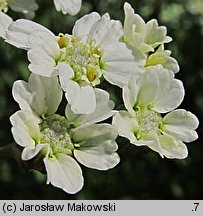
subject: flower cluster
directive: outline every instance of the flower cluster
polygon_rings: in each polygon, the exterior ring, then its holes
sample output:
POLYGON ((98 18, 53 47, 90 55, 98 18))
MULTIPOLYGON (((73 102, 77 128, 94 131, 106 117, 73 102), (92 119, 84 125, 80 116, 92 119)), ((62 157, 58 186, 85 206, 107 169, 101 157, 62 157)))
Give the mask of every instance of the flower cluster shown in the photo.
MULTIPOLYGON (((199 138, 195 130, 199 123, 195 115, 183 109, 176 109, 182 102, 185 94, 182 82, 174 77, 179 70, 179 65, 169 50, 165 50, 165 44, 172 40, 167 34, 166 27, 158 25, 157 20, 153 19, 146 23, 133 9, 130 4, 124 3, 125 20, 123 25, 119 20, 112 20, 107 13, 102 16, 95 12, 86 15, 76 21, 71 34, 60 32, 56 35, 44 26, 26 19, 21 19, 13 21, 1 13, 3 20, 0 25, 0 33, 6 42, 18 48, 26 50, 28 59, 30 63, 28 67, 31 72, 28 82, 20 80, 15 82, 13 86, 13 96, 21 109, 11 116, 12 132, 15 140, 22 148, 22 160, 29 160, 33 158, 43 161, 47 176, 47 182, 69 193, 76 193, 83 187, 83 178, 80 164, 93 169, 106 170, 114 167, 118 164, 120 159, 116 151, 118 147, 115 141, 118 135, 126 138, 135 146, 146 146, 159 153, 161 157, 182 159, 188 156, 187 146, 183 143, 191 142, 199 138), (103 80, 122 89, 122 96, 125 110, 114 110, 114 102, 109 99, 109 93, 100 87, 103 80), (112 116, 112 125, 108 122, 112 116), (102 122, 108 119, 107 123, 102 122)), ((60 1, 54 0, 57 9, 65 13, 75 14, 79 9, 82 1, 60 1)), ((4 8, 8 5, 1 2, 0 6, 4 8)))

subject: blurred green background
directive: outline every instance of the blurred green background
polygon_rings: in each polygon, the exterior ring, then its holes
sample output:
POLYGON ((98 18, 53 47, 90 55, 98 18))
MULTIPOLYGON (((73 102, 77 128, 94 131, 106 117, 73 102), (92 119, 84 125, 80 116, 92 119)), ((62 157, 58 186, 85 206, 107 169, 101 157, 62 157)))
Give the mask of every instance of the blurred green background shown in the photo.
MULTIPOLYGON (((172 51, 172 56, 176 58, 180 66, 180 71, 175 77, 183 81, 186 92, 185 99, 179 108, 183 108, 192 112, 200 119, 200 125, 198 129, 199 139, 192 143, 187 144, 189 152, 189 156, 183 160, 175 160, 163 159, 156 153, 144 148, 139 148, 132 145, 127 145, 125 139, 119 139, 118 142, 120 148, 119 152, 121 159, 120 164, 113 169, 104 172, 82 167, 85 179, 85 184, 82 190, 75 195, 71 195, 67 194, 61 190, 50 185, 46 185, 46 176, 43 175, 36 171, 29 171, 27 167, 17 163, 13 158, 15 156, 13 152, 6 154, 0 154, 0 199, 203 199, 203 141, 202 137, 203 127, 201 123, 203 116, 203 7, 203 0, 129 0, 129 2, 138 14, 142 16, 145 21, 153 18, 157 19, 160 25, 165 25, 168 30, 168 35, 174 39, 171 43, 166 45, 166 48, 172 51)), ((19 109, 12 97, 11 91, 13 82, 18 79, 28 80, 29 72, 27 68, 28 62, 25 51, 20 50, 5 43, 0 38, 0 147, 13 142, 12 134, 10 130, 11 126, 9 119, 10 115, 19 109)), ((56 11, 52 0, 38 0, 39 5, 39 9, 36 13, 34 20, 49 28, 55 33, 71 33, 72 28, 76 20, 83 15, 92 11, 97 11, 101 14, 108 12, 113 19, 124 19, 123 5, 125 1, 121 0, 83 0, 83 4, 80 12, 77 16, 72 17, 56 11)), ((116 100, 116 105, 119 105, 121 91, 117 88, 112 87, 104 86, 113 93, 116 100)), ((8 13, 15 20, 24 16, 21 14, 15 13, 9 10, 8 13)))

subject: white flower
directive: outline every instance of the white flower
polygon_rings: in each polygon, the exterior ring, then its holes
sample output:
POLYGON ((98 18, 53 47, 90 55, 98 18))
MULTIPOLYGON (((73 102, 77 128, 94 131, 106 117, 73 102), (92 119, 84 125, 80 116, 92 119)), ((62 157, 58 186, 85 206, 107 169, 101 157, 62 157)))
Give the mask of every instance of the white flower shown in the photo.
POLYGON ((13 93, 14 99, 18 102, 21 109, 12 115, 10 119, 12 124, 12 132, 16 143, 23 147, 22 160, 28 160, 36 156, 43 160, 47 174, 47 182, 55 186, 60 188, 69 193, 75 193, 82 189, 83 183, 82 171, 78 162, 90 168, 101 170, 105 170, 115 167, 119 161, 119 155, 116 153, 117 147, 115 140, 117 136, 116 130, 110 125, 105 123, 101 124, 96 124, 97 122, 102 121, 113 115, 113 102, 109 100, 109 96, 107 92, 94 88, 97 102, 97 106, 94 113, 87 115, 77 115, 72 112, 69 105, 66 106, 65 112, 65 116, 56 113, 62 97, 62 92, 58 82, 58 78, 54 77, 48 78, 33 74, 31 74, 28 83, 21 81, 16 81, 13 86, 13 93))
POLYGON ((179 70, 179 66, 177 62, 174 58, 170 57, 171 52, 167 50, 164 50, 164 43, 169 43, 173 38, 166 36, 167 30, 165 26, 158 26, 157 20, 153 19, 146 23, 138 14, 135 14, 133 9, 129 3, 125 3, 124 6, 125 15, 124 28, 124 40, 128 47, 133 50, 137 59, 139 56, 139 62, 140 66, 145 67, 161 64, 165 68, 171 70, 176 74, 179 70), (156 47, 158 49, 155 51, 156 47))
POLYGON ((162 26, 158 26, 157 20, 153 19, 149 21, 146 24, 145 21, 137 14, 135 14, 133 9, 130 4, 126 2, 124 5, 125 16, 124 27, 124 39, 127 43, 136 48, 142 51, 143 53, 150 52, 154 51, 155 48, 161 44, 167 43, 171 41, 172 39, 168 36, 166 36, 166 27, 162 26))
POLYGON ((24 20, 18 20, 11 24, 7 33, 7 42, 8 42, 20 48, 28 49, 28 58, 30 62, 29 69, 34 73, 49 77, 59 75, 64 90, 67 91, 67 98, 72 107, 72 110, 76 113, 82 113, 87 114, 93 112, 95 108, 95 97, 93 87, 99 84, 103 74, 106 80, 113 84, 123 87, 128 81, 131 73, 136 71, 137 64, 132 54, 132 51, 127 48, 125 44, 119 41, 123 33, 121 23, 110 19, 108 14, 103 15, 102 17, 97 13, 93 12, 93 13, 86 15, 77 21, 73 29, 73 34, 60 34, 56 36, 47 29, 40 25, 30 21, 24 20), (75 104, 75 101, 84 101, 83 98, 85 98, 86 104, 83 109, 75 104), (73 95, 74 92, 78 93, 73 95))
POLYGON ((54 3, 57 11, 62 11, 63 14, 67 14, 67 13, 71 15, 74 15, 78 13, 81 7, 82 1, 83 0, 54 0, 54 3))
POLYGON ((162 157, 184 159, 188 153, 186 145, 182 142, 190 142, 195 140, 198 136, 195 130, 198 126, 198 120, 195 115, 182 109, 173 110, 179 106, 183 99, 184 95, 184 89, 181 81, 174 79, 174 75, 172 71, 164 69, 160 66, 149 67, 139 78, 135 77, 130 80, 129 85, 124 87, 123 94, 124 103, 127 111, 119 111, 113 118, 113 124, 118 130, 119 135, 128 138, 132 144, 139 145, 146 145, 153 150, 159 153, 162 157), (163 117, 161 114, 170 112, 163 117))
POLYGON ((12 10, 16 12, 20 12, 24 14, 26 18, 33 19, 35 15, 35 11, 38 9, 38 5, 35 0, 9 0, 9 6, 12 10))

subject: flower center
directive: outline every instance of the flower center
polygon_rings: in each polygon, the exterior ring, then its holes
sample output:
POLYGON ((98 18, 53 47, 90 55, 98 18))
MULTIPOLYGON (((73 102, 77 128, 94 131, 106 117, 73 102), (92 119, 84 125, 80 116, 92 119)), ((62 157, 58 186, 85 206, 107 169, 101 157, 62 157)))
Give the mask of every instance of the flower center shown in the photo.
POLYGON ((141 110, 135 111, 139 129, 138 130, 135 134, 138 140, 144 135, 148 134, 150 132, 157 132, 162 121, 162 118, 160 114, 155 112, 156 111, 146 109, 145 110, 141 110))
POLYGON ((74 75, 73 80, 78 81, 84 80, 90 83, 94 86, 100 83, 99 78, 100 78, 102 74, 101 70, 104 63, 102 63, 101 58, 101 51, 100 47, 96 44, 94 40, 90 40, 90 42, 89 43, 85 43, 81 42, 81 40, 72 35, 64 34, 66 35, 60 34, 59 33, 60 38, 58 40, 59 47, 61 48, 61 56, 59 60, 59 62, 65 62, 69 64, 72 68, 73 69, 75 74, 74 75))
POLYGON ((54 114, 44 119, 40 125, 40 129, 42 136, 41 140, 39 141, 42 143, 49 143, 52 150, 52 154, 61 153, 72 155, 72 151, 74 150, 74 147, 78 147, 78 145, 73 143, 73 142, 70 135, 70 131, 71 127, 70 124, 66 118, 57 114, 54 114))
POLYGON ((8 4, 7 0, 0 0, 0 11, 7 12, 8 8, 8 4))

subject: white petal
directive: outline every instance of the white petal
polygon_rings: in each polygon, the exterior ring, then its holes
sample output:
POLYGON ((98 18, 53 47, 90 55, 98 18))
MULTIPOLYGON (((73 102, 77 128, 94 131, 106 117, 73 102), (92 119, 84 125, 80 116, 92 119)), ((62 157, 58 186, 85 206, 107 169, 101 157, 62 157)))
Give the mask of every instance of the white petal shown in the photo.
POLYGON ((66 90, 70 87, 67 86, 67 82, 72 78, 74 78, 74 72, 72 68, 67 64, 63 62, 61 62, 58 64, 59 72, 59 76, 61 85, 64 91, 68 91, 66 90))
MULTIPOLYGON (((56 76, 58 75, 58 71, 57 67, 54 66, 56 66, 54 60, 53 62, 51 58, 49 58, 45 59, 45 60, 44 62, 41 58, 40 65, 39 63, 38 65, 36 60, 36 64, 31 63, 28 67, 30 71, 36 74, 47 77, 51 77, 56 76), (51 62, 53 63, 50 63, 51 62)), ((35 50, 35 55, 37 56, 38 52, 39 54, 39 51, 41 56, 43 56, 43 54, 42 55, 43 50, 41 53, 40 50, 35 50)), ((28 53, 30 53, 29 51, 31 50, 29 50, 28 53)), ((44 55, 44 56, 46 57, 46 55, 44 55)))
POLYGON ((101 89, 97 89, 95 88, 94 90, 96 98, 96 107, 94 112, 89 114, 85 114, 77 115, 72 112, 70 108, 70 105, 67 105, 66 110, 66 115, 68 120, 71 121, 76 122, 83 127, 88 125, 103 121, 103 120, 107 119, 113 115, 115 113, 112 110, 114 106, 114 105, 113 101, 109 100, 109 93, 101 89))
POLYGON ((43 48, 46 53, 50 56, 55 59, 58 59, 60 56, 60 48, 57 42, 57 37, 56 37, 52 34, 49 33, 45 31, 39 31, 39 30, 34 32, 28 36, 29 45, 31 49, 34 48, 43 48))
POLYGON ((113 118, 112 124, 116 129, 117 127, 118 133, 120 136, 128 138, 131 142, 133 141, 137 141, 137 140, 134 133, 138 130, 138 125, 137 120, 136 118, 131 116, 127 111, 120 111, 114 115, 113 118))
POLYGON ((94 28, 96 22, 101 18, 99 14, 95 12, 93 12, 84 16, 78 20, 76 22, 73 28, 73 34, 80 38, 83 38, 83 42, 84 40, 85 42, 88 37, 89 32, 90 33, 92 28, 94 28))
POLYGON ((135 68, 135 64, 132 62, 110 62, 106 68, 105 69, 104 74, 103 74, 105 79, 110 83, 119 87, 122 88, 128 83, 131 76, 132 68, 135 68))
POLYGON ((82 1, 83 0, 54 0, 54 3, 57 11, 62 11, 63 14, 67 14, 67 13, 71 15, 76 15, 79 11, 81 7, 82 1))
POLYGON ((179 141, 168 135, 161 135, 159 138, 163 153, 165 157, 172 159, 176 158, 177 159, 183 159, 187 157, 188 153, 188 152, 186 145, 179 141))
POLYGON ((79 117, 85 115, 83 114, 75 114, 71 109, 71 105, 69 104, 67 104, 65 109, 65 113, 66 117, 68 120, 70 122, 76 125, 76 126, 80 125, 79 121, 78 120, 79 117))
POLYGON ((15 82, 13 86, 13 91, 12 89, 14 99, 18 102, 21 109, 30 111, 34 110, 39 116, 41 116, 45 114, 51 114, 55 113, 62 99, 62 91, 60 86, 58 82, 58 78, 56 77, 51 77, 49 78, 40 76, 35 74, 31 74, 28 83, 21 81, 20 80, 15 82))
MULTIPOLYGON (((100 39, 98 38, 97 40, 100 44, 101 47, 104 48, 109 45, 117 42, 120 41, 121 37, 123 36, 123 32, 122 25, 120 22, 121 21, 117 21, 111 20, 111 22, 108 27, 106 25, 106 31, 107 29, 109 30, 105 32, 105 35, 104 33, 102 38, 100 35, 100 39)), ((103 27, 104 29, 104 26, 103 27)))
POLYGON ((74 154, 77 160, 84 165, 90 168, 92 168, 102 170, 106 170, 112 168, 118 164, 119 162, 119 156, 115 152, 117 149, 117 145, 115 141, 117 134, 113 127, 111 125, 105 124, 102 124, 98 125, 92 125, 81 129, 77 128, 74 132, 73 138, 80 146, 78 149, 74 150, 74 154))
POLYGON ((80 150, 74 150, 74 154, 76 158, 79 162, 85 166, 93 169, 102 170, 107 170, 112 168, 116 166, 120 161, 119 155, 116 153, 108 152, 108 149, 117 144, 116 143, 115 141, 102 141, 102 143, 101 144, 99 140, 98 144, 102 145, 101 146, 97 146, 85 148, 80 148, 80 150))
POLYGON ((106 45, 110 45, 111 43, 115 41, 118 42, 122 35, 122 26, 120 22, 118 21, 111 20, 108 13, 107 13, 103 15, 91 29, 89 33, 89 38, 90 40, 93 39, 95 40, 97 44, 99 44, 103 47, 106 45), (108 33, 111 32, 111 35, 108 33))
POLYGON ((48 77, 39 76, 35 74, 31 74, 28 82, 30 91, 33 95, 33 99, 31 105, 35 112, 40 116, 44 114, 48 114, 48 115, 52 114, 56 112, 60 103, 62 99, 62 91, 60 86, 58 82, 58 78, 56 77, 52 77, 46 78, 48 77))
POLYGON ((22 154, 22 160, 29 160, 33 158, 43 149, 47 150, 46 151, 47 156, 48 155, 50 151, 50 147, 49 144, 37 144, 36 146, 32 148, 29 146, 23 149, 22 154))
POLYGON ((39 140, 41 136, 40 135, 40 130, 38 125, 40 120, 35 116, 34 116, 32 112, 20 110, 13 114, 10 118, 11 123, 13 127, 12 132, 15 140, 19 145, 24 146, 33 146, 35 141, 39 140))
POLYGON ((34 73, 39 75, 49 77, 55 76, 59 73, 58 72, 56 68, 56 63, 54 59, 46 53, 44 49, 42 48, 36 48, 28 50, 28 58, 31 63, 29 65, 29 70, 34 73))
POLYGON ((105 79, 109 82, 122 88, 123 87, 128 83, 132 74, 140 74, 140 70, 138 68, 138 64, 134 58, 132 51, 126 47, 127 46, 123 43, 116 43, 106 47, 103 51, 102 60, 105 64, 103 72, 104 74, 105 79))
POLYGON ((137 103, 141 106, 147 107, 149 105, 153 104, 157 96, 159 84, 159 82, 157 74, 150 71, 145 71, 142 75, 138 81, 139 91, 137 97, 137 103))
POLYGON ((57 69, 57 62, 60 56, 60 49, 55 37, 51 35, 46 32, 39 31, 35 31, 33 34, 28 37, 29 45, 30 48, 28 52, 28 58, 31 63, 30 62, 29 68, 32 72, 40 75, 49 77, 51 76, 55 76, 58 74, 57 69))
MULTIPOLYGON (((34 148, 35 144, 35 141, 34 140, 26 129, 26 128, 19 126, 14 126, 11 128, 12 134, 14 139, 17 144, 23 147, 27 147, 34 148)), ((11 115, 11 121, 13 121, 12 117, 11 115)))
MULTIPOLYGON (((65 89, 63 88, 66 91, 66 97, 68 101, 68 102, 71 106, 75 103, 77 102, 77 98, 81 97, 80 96, 80 87, 78 83, 72 80, 67 80, 66 85, 65 83, 66 87, 65 89)), ((63 87, 63 83, 62 86, 63 87)))
POLYGON ((5 38, 7 29, 8 29, 9 25, 13 22, 12 18, 7 15, 4 13, 0 11, 0 37, 1 37, 5 38))
POLYGON ((40 31, 44 31, 51 35, 53 35, 53 33, 43 26, 39 24, 29 20, 24 19, 20 19, 13 22, 9 27, 6 36, 6 42, 7 42, 17 47, 18 48, 25 49, 29 49, 29 47, 28 36, 37 30, 40 31))
MULTIPOLYGON (((174 109, 180 105, 184 97, 184 89, 183 84, 180 80, 174 79, 174 73, 171 71, 164 69, 158 65, 158 67, 154 67, 154 72, 152 73, 156 73, 158 75, 159 83, 156 101, 155 100, 153 109, 158 112, 163 113, 168 112, 174 109)), ((148 71, 151 72, 153 71, 148 71)))
POLYGON ((14 100, 19 104, 20 108, 20 109, 24 110, 31 111, 31 107, 30 106, 32 102, 33 98, 33 96, 29 89, 28 83, 22 80, 19 80, 15 81, 12 88, 12 92, 14 100))
POLYGON ((124 43, 118 42, 120 43, 109 44, 109 46, 106 46, 103 52, 102 56, 102 60, 105 62, 118 62, 120 61, 125 62, 129 62, 136 61, 136 58, 135 60, 131 50, 127 48, 127 47, 124 43))
POLYGON ((129 3, 125 2, 124 7, 125 16, 124 25, 124 37, 126 41, 130 41, 132 36, 135 31, 138 32, 144 32, 145 28, 145 23, 143 19, 137 14, 134 13, 134 10, 129 3), (134 25, 134 30, 133 28, 134 25))
POLYGON ((38 140, 40 136, 40 132, 38 124, 40 123, 40 119, 35 116, 32 112, 21 110, 19 110, 10 117, 11 124, 15 127, 22 127, 27 130, 30 135, 33 139, 38 140))
POLYGON ((168 36, 166 36, 167 32, 167 30, 165 26, 158 26, 158 23, 156 19, 153 19, 146 23, 146 29, 144 42, 147 44, 151 45, 154 48, 158 46, 160 44, 167 43, 173 40, 172 39, 172 38, 168 36))
MULTIPOLYGON (((83 141, 91 139, 95 140, 96 136, 97 137, 102 140, 102 139, 105 140, 111 139, 109 140, 115 140, 117 137, 117 133, 114 127, 111 126, 113 125, 102 123, 104 124, 97 124, 91 125, 87 127, 83 128, 76 128, 72 130, 73 135, 73 139, 75 143, 81 143, 81 145, 83 141)), ((115 151, 117 148, 118 147, 115 147, 115 151)))
POLYGON ((148 147, 154 151, 156 151, 163 159, 164 155, 163 150, 160 144, 159 138, 157 133, 152 131, 150 132, 144 136, 144 140, 149 141, 147 142, 151 142, 148 145, 148 147))
POLYGON ((136 103, 139 90, 139 85, 137 83, 140 77, 140 75, 139 75, 133 74, 135 75, 132 75, 128 83, 128 85, 125 85, 123 88, 122 95, 125 107, 132 116, 134 116, 134 112, 135 113, 133 108, 136 103))
POLYGON ((175 137, 175 138, 184 142, 190 142, 196 140, 198 137, 197 133, 195 131, 199 124, 199 122, 196 116, 190 112, 180 109, 178 110, 173 111, 165 116, 163 120, 164 126, 164 131, 170 135, 175 137))
POLYGON ((96 43, 102 46, 102 48, 113 43, 114 43, 120 39, 122 35, 122 26, 120 22, 119 21, 111 20, 108 14, 104 14, 102 17, 97 13, 94 12, 84 16, 76 22, 76 23, 73 29, 73 34, 77 36, 78 37, 82 38, 82 41, 87 42, 85 41, 94 39, 96 43))
POLYGON ((146 54, 142 52, 142 51, 135 47, 130 46, 132 45, 126 44, 127 48, 131 50, 134 57, 134 59, 136 62, 137 66, 141 67, 142 69, 145 68, 146 62, 146 54))
POLYGON ((69 80, 67 83, 67 90, 66 94, 65 94, 69 104, 71 105, 71 110, 76 114, 88 114, 93 113, 96 107, 96 99, 93 87, 88 84, 85 84, 80 86, 79 84, 72 80, 69 80))
POLYGON ((46 157, 44 160, 45 165, 47 172, 47 184, 51 183, 53 185, 62 189, 66 192, 72 194, 76 193, 82 189, 83 185, 83 180, 82 171, 80 167, 75 160, 71 157, 67 155, 61 154, 57 154, 57 156, 55 157, 50 158, 46 157))

